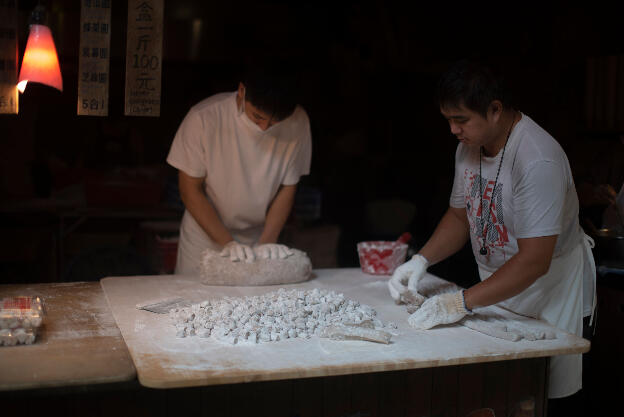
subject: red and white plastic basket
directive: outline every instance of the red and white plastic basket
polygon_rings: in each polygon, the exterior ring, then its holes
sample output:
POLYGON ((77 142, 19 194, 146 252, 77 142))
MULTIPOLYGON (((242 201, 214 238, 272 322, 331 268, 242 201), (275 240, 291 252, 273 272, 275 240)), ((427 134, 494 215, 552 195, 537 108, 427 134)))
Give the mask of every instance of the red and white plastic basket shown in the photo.
POLYGON ((361 267, 363 272, 374 275, 391 275, 398 266, 405 262, 408 248, 407 242, 411 239, 410 233, 405 233, 396 241, 366 241, 357 243, 357 248, 361 267))

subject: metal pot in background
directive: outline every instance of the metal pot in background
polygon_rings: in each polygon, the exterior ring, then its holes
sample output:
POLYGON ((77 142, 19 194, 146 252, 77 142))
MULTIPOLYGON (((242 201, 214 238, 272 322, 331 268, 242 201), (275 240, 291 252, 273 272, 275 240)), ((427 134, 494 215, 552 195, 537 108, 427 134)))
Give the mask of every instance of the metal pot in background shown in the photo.
POLYGON ((613 268, 624 269, 624 233, 615 229, 605 228, 593 230, 592 234, 596 245, 597 265, 613 268))

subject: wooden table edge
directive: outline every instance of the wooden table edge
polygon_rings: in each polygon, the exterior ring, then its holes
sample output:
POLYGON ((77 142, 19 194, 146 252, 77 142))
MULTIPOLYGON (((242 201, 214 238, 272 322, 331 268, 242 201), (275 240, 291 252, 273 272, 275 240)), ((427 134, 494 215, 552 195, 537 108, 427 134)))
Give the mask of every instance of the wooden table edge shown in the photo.
POLYGON ((554 349, 546 355, 539 352, 524 352, 512 354, 488 355, 457 359, 424 361, 413 362, 409 361, 398 362, 384 362, 374 363, 364 366, 350 368, 343 365, 337 366, 330 366, 311 370, 307 368, 300 368, 293 370, 273 372, 260 371, 254 372, 231 372, 227 375, 222 375, 221 372, 195 379, 183 381, 163 381, 161 377, 154 379, 137 371, 137 377, 140 384, 147 388, 162 389, 195 387, 272 381, 336 376, 358 374, 399 371, 476 364, 480 364, 513 360, 543 358, 561 355, 588 353, 590 346, 590 342, 584 339, 586 343, 578 347, 554 349))

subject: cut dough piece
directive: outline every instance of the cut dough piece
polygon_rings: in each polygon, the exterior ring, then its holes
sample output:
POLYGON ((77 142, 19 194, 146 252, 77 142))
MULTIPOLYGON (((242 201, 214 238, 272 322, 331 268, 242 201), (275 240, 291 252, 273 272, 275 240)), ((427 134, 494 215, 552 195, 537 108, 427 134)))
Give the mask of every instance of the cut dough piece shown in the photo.
POLYGON ((366 327, 345 325, 341 324, 336 324, 325 327, 321 332, 320 337, 329 338, 333 340, 358 340, 375 342, 389 344, 392 336, 390 333, 380 330, 373 329, 366 327))

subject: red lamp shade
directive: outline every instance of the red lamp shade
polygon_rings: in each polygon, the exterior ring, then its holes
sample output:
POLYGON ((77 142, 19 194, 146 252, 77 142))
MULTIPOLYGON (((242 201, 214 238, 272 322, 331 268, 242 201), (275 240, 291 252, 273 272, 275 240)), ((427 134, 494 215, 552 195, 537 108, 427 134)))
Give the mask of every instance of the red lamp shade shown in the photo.
POLYGON ((46 26, 37 24, 31 24, 30 31, 20 71, 17 89, 23 93, 26 87, 27 81, 42 83, 62 91, 63 85, 57 53, 50 29, 46 26))

